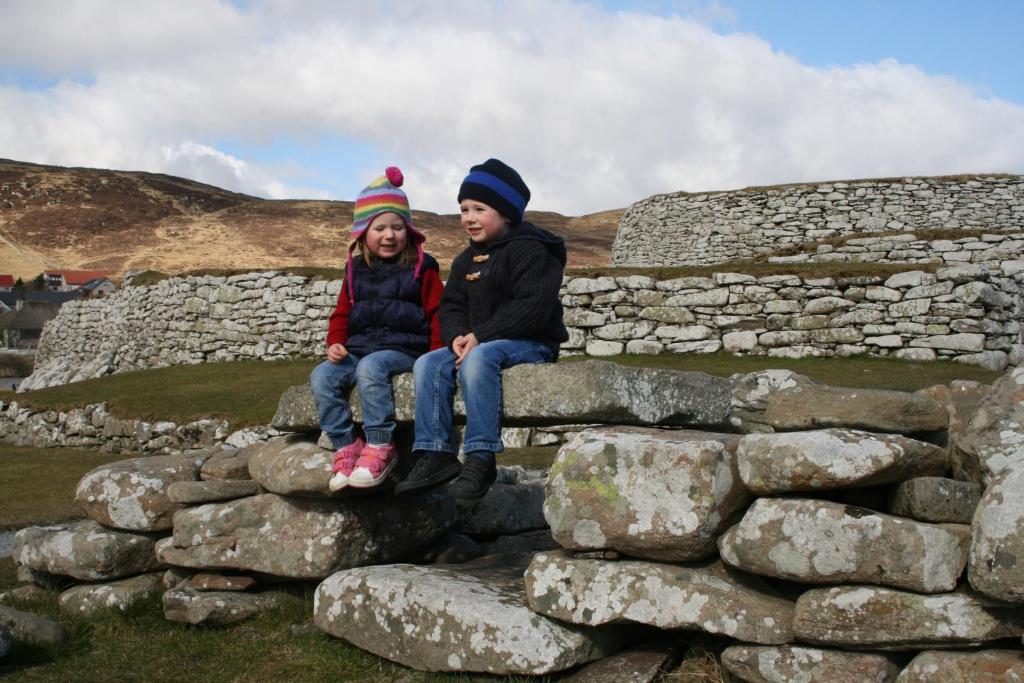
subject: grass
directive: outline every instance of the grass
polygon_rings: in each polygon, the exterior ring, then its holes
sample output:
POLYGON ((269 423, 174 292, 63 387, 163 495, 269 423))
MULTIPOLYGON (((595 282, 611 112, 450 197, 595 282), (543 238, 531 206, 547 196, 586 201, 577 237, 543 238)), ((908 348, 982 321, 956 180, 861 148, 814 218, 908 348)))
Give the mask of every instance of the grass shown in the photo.
MULTIPOLYGON (((712 354, 619 355, 605 359, 624 365, 634 367, 650 367, 701 372, 721 377, 727 377, 735 373, 747 373, 767 369, 788 369, 833 386, 913 391, 936 384, 948 384, 954 380, 975 380, 988 385, 1004 373, 951 361, 913 362, 894 359, 871 357, 785 359, 762 356, 739 356, 720 352, 712 354)), ((593 358, 573 355, 561 362, 576 362, 593 358)))
POLYGON ((0 530, 20 528, 24 526, 50 523, 84 517, 74 499, 74 490, 82 476, 96 467, 105 463, 134 457, 129 453, 114 454, 74 449, 40 449, 0 444, 0 469, 3 473, 3 503, 0 507, 0 530))

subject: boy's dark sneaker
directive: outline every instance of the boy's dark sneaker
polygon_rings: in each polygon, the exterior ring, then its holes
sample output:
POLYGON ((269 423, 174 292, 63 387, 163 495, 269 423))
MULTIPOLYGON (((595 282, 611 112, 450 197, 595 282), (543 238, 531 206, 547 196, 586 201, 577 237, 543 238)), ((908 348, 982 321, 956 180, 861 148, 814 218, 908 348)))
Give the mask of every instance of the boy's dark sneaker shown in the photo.
POLYGON ((482 499, 496 479, 497 473, 495 460, 490 458, 481 458, 467 455, 460 475, 447 489, 450 496, 458 501, 470 502, 482 499))
POLYGON ((413 465, 407 477, 395 486, 395 494, 402 494, 430 489, 445 483, 458 476, 462 467, 453 454, 430 451, 423 451, 418 453, 413 465))

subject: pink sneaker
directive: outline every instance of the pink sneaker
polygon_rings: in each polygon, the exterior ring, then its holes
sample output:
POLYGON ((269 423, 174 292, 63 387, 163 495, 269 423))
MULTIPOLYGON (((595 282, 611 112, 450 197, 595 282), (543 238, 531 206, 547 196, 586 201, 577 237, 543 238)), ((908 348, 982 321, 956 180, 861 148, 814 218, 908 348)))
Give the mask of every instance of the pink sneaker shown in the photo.
POLYGON ((337 450, 334 455, 332 470, 332 475, 329 482, 330 491, 335 492, 347 486, 360 455, 366 446, 365 442, 360 438, 356 438, 354 442, 337 450))
POLYGON ((397 463, 398 457, 397 449, 393 443, 379 446, 369 445, 364 449, 355 466, 348 480, 349 485, 356 488, 370 488, 378 485, 387 477, 397 463))

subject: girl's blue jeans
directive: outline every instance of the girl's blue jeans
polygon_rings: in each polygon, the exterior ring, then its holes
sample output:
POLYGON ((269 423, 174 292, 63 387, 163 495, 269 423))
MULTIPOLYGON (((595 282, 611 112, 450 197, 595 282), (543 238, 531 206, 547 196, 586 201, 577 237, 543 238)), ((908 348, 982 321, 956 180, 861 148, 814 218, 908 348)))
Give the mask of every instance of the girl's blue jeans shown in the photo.
POLYGON ((454 396, 457 382, 461 387, 466 411, 466 424, 463 447, 466 453, 485 451, 496 454, 504 449, 501 439, 502 395, 501 370, 518 364, 551 362, 553 355, 548 347, 538 341, 518 339, 483 342, 469 353, 459 368, 454 367, 456 356, 447 348, 435 350, 420 357, 416 362, 414 368, 416 398, 414 450, 425 450, 452 453, 451 439, 454 396))
POLYGON ((317 366, 310 375, 311 388, 317 408, 321 428, 328 436, 335 448, 342 448, 354 441, 352 415, 348 401, 349 392, 354 385, 358 385, 363 414, 363 430, 367 443, 378 446, 391 443, 395 426, 395 412, 391 381, 393 375, 411 371, 416 358, 399 351, 383 350, 371 353, 361 358, 350 353, 339 363, 326 361, 317 366))

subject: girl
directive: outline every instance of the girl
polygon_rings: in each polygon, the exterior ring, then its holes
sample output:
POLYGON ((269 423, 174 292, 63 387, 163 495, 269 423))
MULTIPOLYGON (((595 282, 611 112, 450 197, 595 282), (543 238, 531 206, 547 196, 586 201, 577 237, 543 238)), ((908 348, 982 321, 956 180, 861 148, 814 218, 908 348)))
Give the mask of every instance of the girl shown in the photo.
POLYGON ((424 235, 413 227, 407 197, 400 188, 404 180, 399 168, 391 167, 362 191, 356 201, 345 280, 329 322, 327 338, 327 360, 315 368, 310 378, 320 424, 336 450, 329 487, 332 492, 348 486, 363 488, 376 486, 386 478, 398 460, 393 437, 395 423, 391 376, 411 370, 417 357, 440 346, 439 306, 442 290, 437 261, 423 251, 424 235), (355 435, 347 397, 354 384, 358 384, 363 413, 364 440, 355 435))
POLYGON ((497 476, 495 454, 503 450, 501 439, 501 370, 520 364, 550 362, 558 358, 560 344, 568 339, 559 294, 567 254, 563 239, 522 220, 531 192, 516 170, 493 158, 472 168, 459 189, 461 224, 470 240, 466 249, 455 258, 441 304, 442 337, 447 346, 422 356, 415 364, 416 417, 415 422, 414 465, 407 478, 396 486, 396 494, 432 488, 457 477, 447 492, 458 501, 475 501, 483 497, 497 476), (452 411, 456 382, 462 387, 466 416, 464 439, 465 464, 460 466, 451 448, 452 411))

